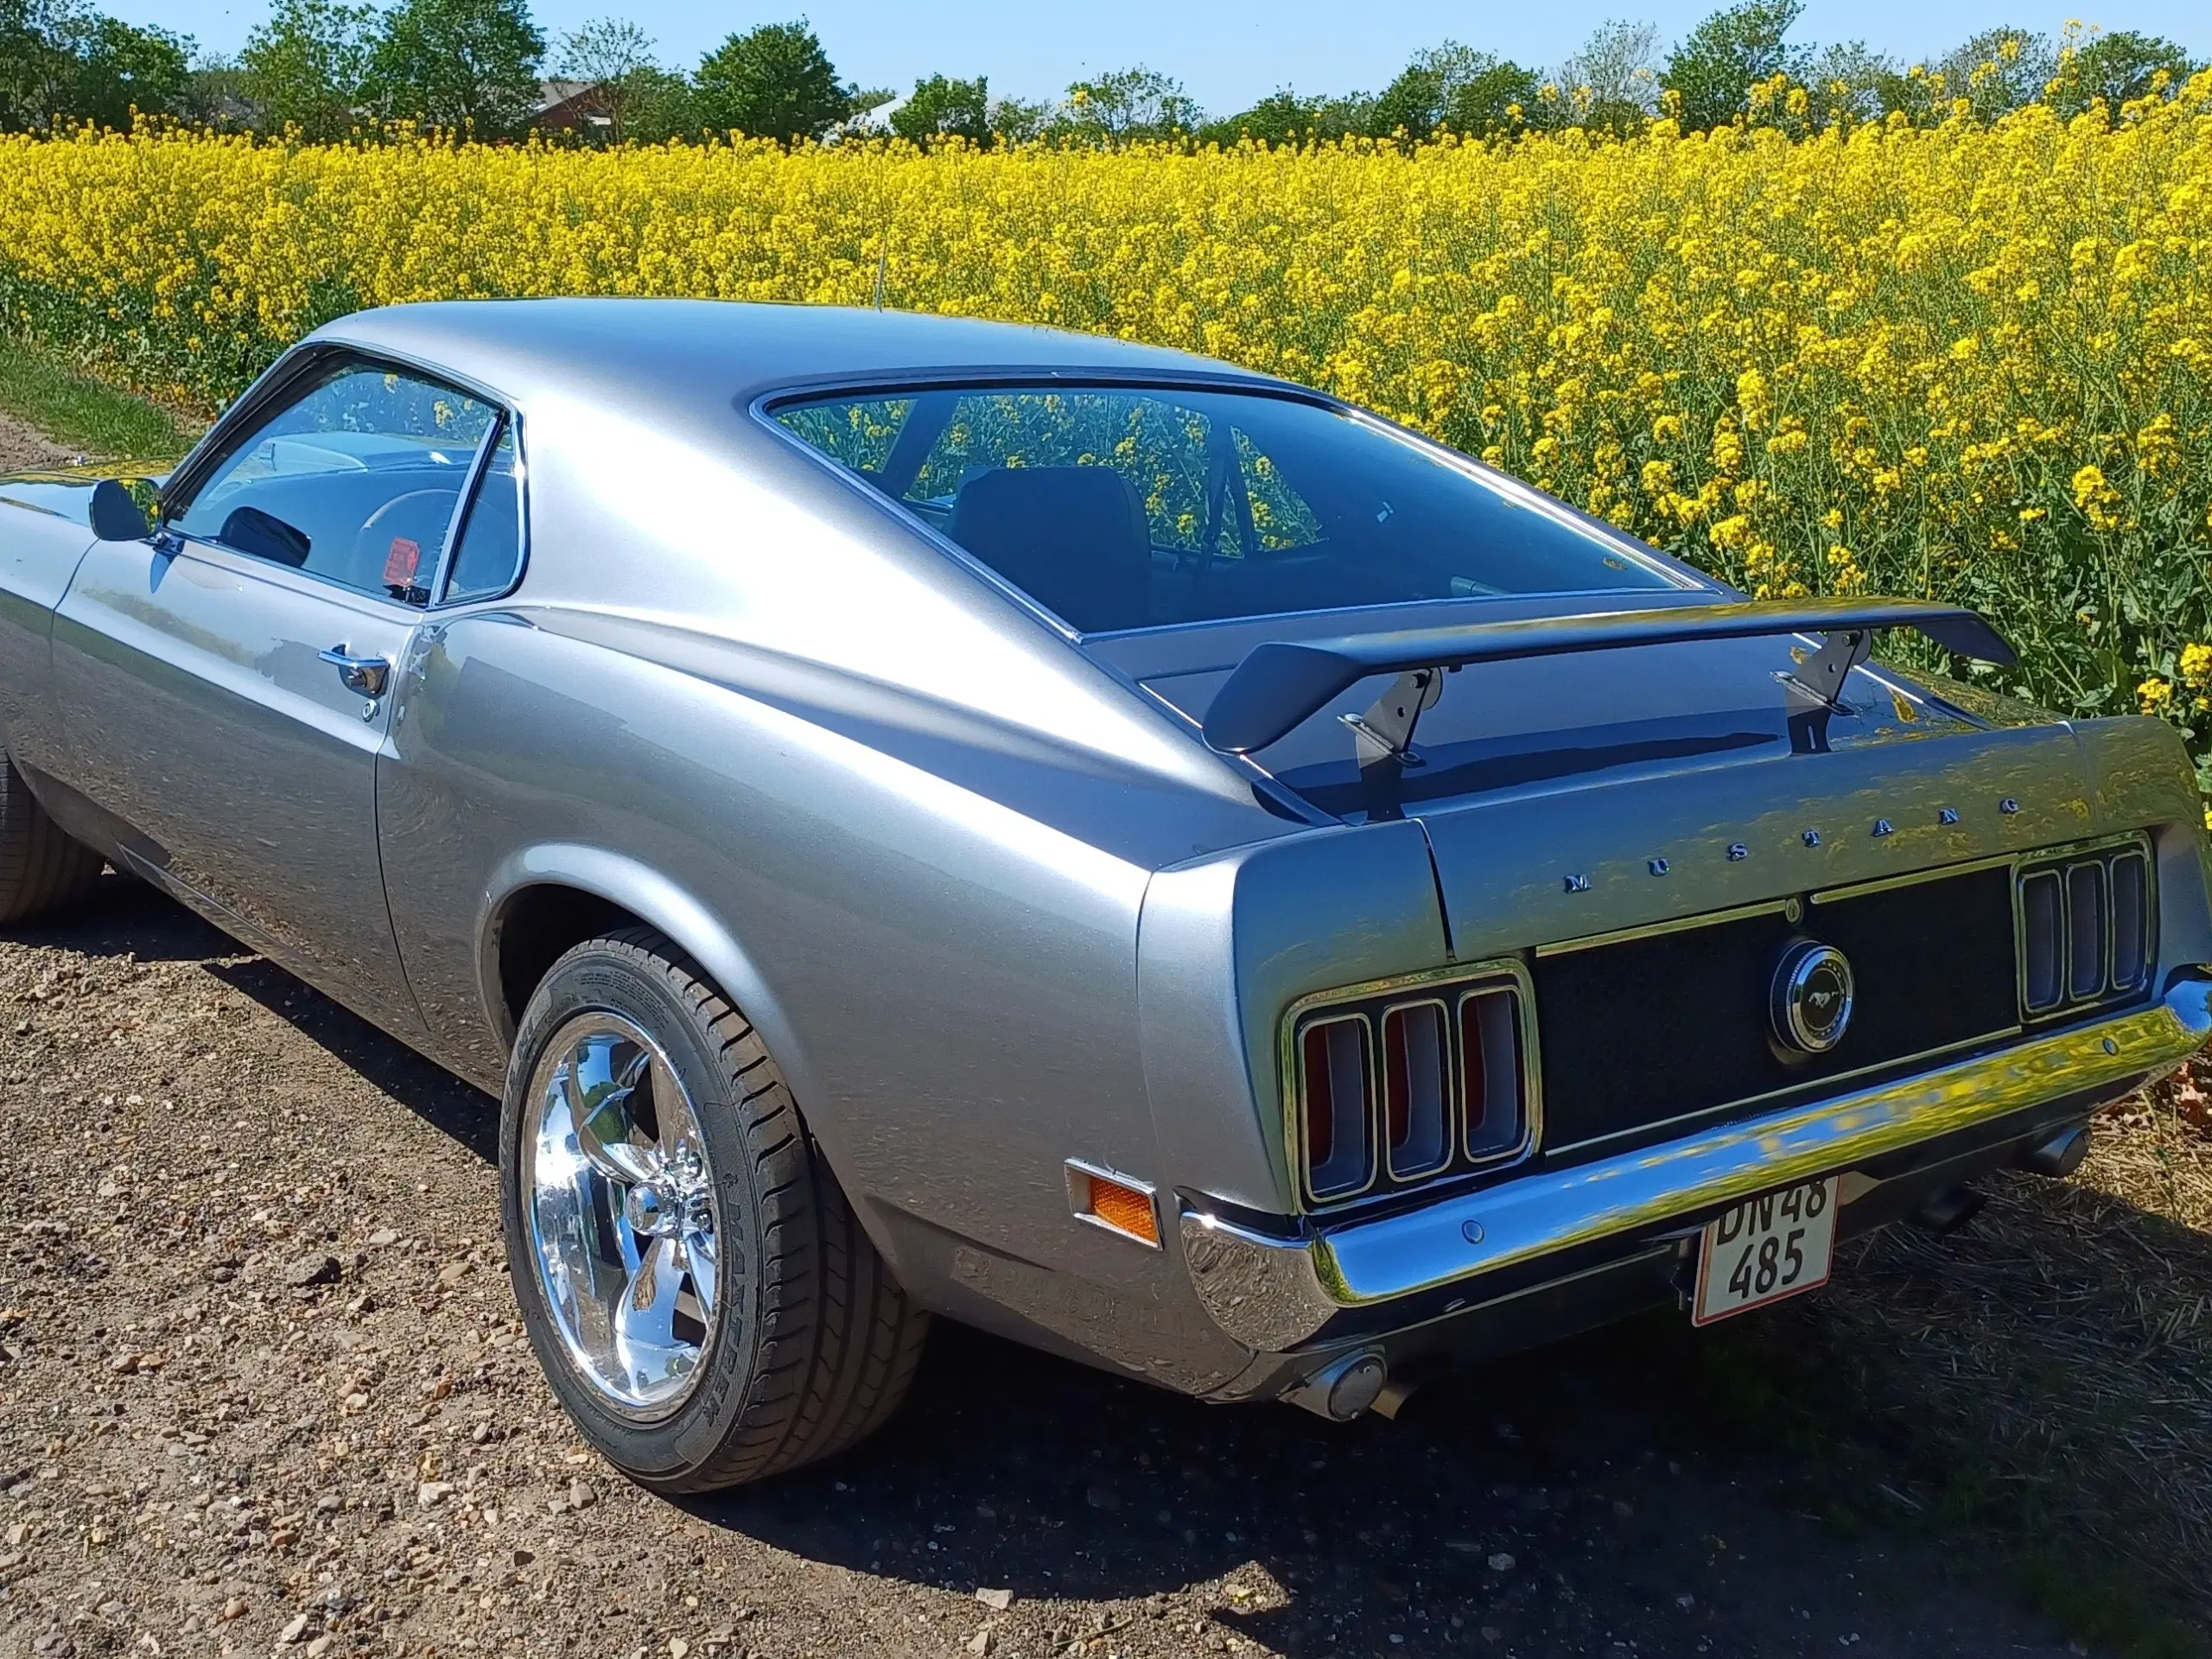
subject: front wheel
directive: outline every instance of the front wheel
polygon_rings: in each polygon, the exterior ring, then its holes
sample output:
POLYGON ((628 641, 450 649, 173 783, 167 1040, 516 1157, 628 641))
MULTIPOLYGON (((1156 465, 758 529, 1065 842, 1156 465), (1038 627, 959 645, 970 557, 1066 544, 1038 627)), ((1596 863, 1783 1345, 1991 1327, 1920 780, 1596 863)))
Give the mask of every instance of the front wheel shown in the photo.
POLYGON ((0 752, 0 925, 12 925, 72 905, 89 893, 104 868, 103 856, 64 832, 39 803, 10 759, 0 752))
POLYGON ((556 1393, 594 1446, 633 1480, 662 1492, 696 1491, 755 1480, 834 1453, 868 1433, 897 1409, 918 1360, 928 1322, 893 1279, 809 1137, 785 1084, 753 1029, 664 938, 642 927, 589 941, 567 952, 549 972, 526 1009, 509 1068, 500 1132, 503 1209, 509 1268, 528 1332, 556 1393))

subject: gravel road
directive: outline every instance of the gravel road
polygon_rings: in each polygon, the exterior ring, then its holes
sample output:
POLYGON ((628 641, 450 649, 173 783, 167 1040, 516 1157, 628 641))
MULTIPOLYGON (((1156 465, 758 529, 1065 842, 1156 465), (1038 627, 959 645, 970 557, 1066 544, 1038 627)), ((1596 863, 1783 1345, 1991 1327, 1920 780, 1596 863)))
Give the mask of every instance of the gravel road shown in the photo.
POLYGON ((491 1103, 143 887, 113 878, 67 923, 0 940, 0 1076, 10 1090, 0 1282, 0 1655, 550 1652, 613 1656, 1364 1654, 2064 1654, 2067 1645, 1952 1541, 1824 1526, 1781 1496, 1799 1475, 1712 1417, 1671 1319, 1559 1350, 1417 1396, 1399 1420, 1335 1427, 1287 1408, 1214 1408, 942 1327, 910 1408, 888 1433, 833 1464, 753 1491, 676 1505, 627 1488, 583 1449, 538 1379, 499 1261, 491 1103))

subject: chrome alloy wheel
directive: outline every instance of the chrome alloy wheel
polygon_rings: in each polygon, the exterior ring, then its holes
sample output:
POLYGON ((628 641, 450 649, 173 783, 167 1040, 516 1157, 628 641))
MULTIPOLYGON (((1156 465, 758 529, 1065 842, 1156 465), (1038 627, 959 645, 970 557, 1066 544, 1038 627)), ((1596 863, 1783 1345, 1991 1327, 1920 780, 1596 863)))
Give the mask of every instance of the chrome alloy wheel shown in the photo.
POLYGON ((550 1041, 532 1077, 520 1140, 522 1191, 540 1287, 570 1363, 610 1408, 632 1419, 654 1420, 671 1414, 690 1393, 714 1337, 718 1284, 718 1200, 698 1116, 663 1052, 642 1029, 617 1014, 596 1010, 571 1019, 550 1041))

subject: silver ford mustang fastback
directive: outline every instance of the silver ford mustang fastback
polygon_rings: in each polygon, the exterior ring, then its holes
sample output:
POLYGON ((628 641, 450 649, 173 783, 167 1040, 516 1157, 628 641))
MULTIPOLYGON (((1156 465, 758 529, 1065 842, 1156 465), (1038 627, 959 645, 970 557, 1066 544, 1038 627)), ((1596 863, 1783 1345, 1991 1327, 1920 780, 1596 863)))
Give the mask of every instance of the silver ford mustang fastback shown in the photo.
POLYGON ((1665 1303, 1707 1323, 1824 1283, 1838 1241, 1900 1220, 1955 1225, 1992 1168, 2071 1171, 2098 1107, 2171 1069, 2212 1035, 2212 874, 2191 771, 2173 732, 2148 720, 2065 721, 1954 678, 1873 662, 1883 630, 1918 664, 2007 664, 2007 645, 1972 611, 1896 599, 1754 602, 1622 534, 1395 425, 1309 391, 1193 357, 1040 329, 830 308, 588 300, 410 305, 334 322, 286 354, 164 479, 51 474, 0 481, 0 918, 21 919, 83 894, 105 864, 156 885, 427 1056, 501 1096, 503 1218, 515 1293, 554 1389, 608 1459, 652 1488, 691 1491, 764 1477, 849 1446, 897 1408, 934 1313, 1217 1402, 1286 1398, 1334 1418, 1390 1410, 1437 1370, 1665 1303))

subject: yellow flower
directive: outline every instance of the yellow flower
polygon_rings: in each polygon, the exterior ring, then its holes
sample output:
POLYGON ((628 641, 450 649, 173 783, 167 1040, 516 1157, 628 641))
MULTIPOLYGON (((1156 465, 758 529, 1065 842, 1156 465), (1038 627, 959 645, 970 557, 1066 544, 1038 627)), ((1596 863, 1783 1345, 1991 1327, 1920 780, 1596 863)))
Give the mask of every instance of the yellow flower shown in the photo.
MULTIPOLYGON (((143 125, 130 133, 0 134, 0 335, 48 342, 163 398, 215 409, 301 335, 342 310, 435 298, 604 294, 849 304, 895 308, 1039 323, 1212 355, 1365 404, 1761 593, 1888 592, 1974 602, 2025 639, 2040 617, 2069 618, 2000 683, 2059 706, 2118 670, 2191 731, 2200 760, 2212 735, 2212 606, 2197 567, 2212 511, 2212 71, 2102 117, 2064 121, 2048 106, 1951 119, 1978 71, 1902 78, 1911 110, 1813 130, 1821 99, 1780 79, 1755 89, 1759 123, 1700 136, 1667 118, 1620 136, 1596 132, 1586 93, 1548 86, 1529 107, 1539 127, 1485 142, 1128 146, 702 143, 605 148, 480 143, 404 130, 325 146, 143 125), (2126 559, 2126 582, 2098 582, 2104 559, 2126 559)), ((1189 509, 1185 483, 1143 478, 1167 523, 1189 509)), ((1255 500, 1255 523, 1288 533, 1274 501, 1255 500)), ((872 415, 851 442, 881 445, 887 420, 872 415)))

